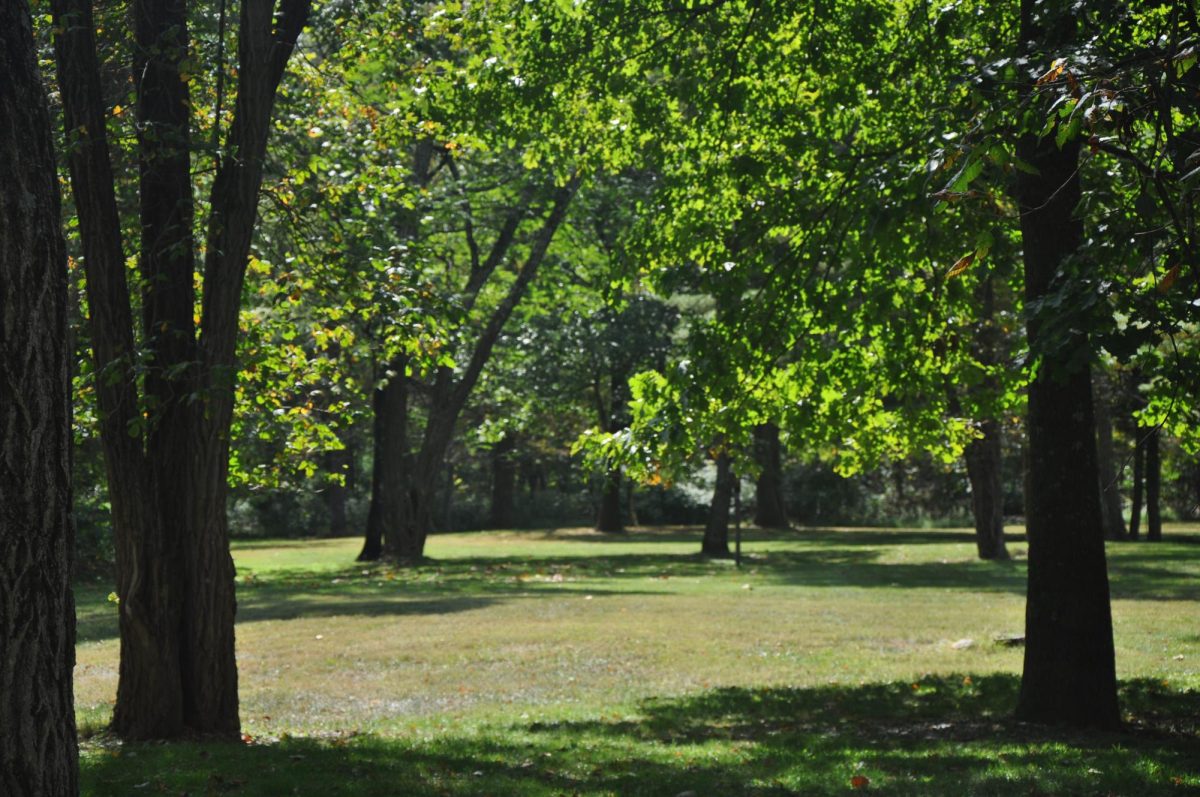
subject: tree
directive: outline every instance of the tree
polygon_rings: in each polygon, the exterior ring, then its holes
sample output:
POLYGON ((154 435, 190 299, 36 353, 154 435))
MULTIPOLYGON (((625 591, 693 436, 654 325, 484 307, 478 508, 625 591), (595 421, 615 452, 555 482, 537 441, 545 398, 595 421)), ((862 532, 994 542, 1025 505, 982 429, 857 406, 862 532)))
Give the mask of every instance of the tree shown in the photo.
POLYGON ((756 503, 754 523, 765 528, 782 528, 788 525, 783 492, 781 466, 781 448, 778 426, 772 423, 766 423, 755 426, 754 433, 755 456, 760 470, 756 483, 756 503))
POLYGON ((0 193, 0 391, 0 792, 17 797, 28 795, 77 795, 78 760, 73 695, 75 624, 71 579, 74 533, 71 511, 71 404, 69 396, 67 325, 67 267, 49 114, 37 62, 30 12, 26 0, 0 1, 0 174, 5 175, 5 190, 0 193))
MULTIPOLYGON (((121 662, 113 729, 128 739, 171 738, 188 732, 235 738, 240 730, 233 631, 235 601, 226 512, 227 482, 241 294, 254 230, 275 94, 310 9, 307 0, 246 0, 240 10, 236 95, 209 196, 200 297, 196 297, 191 72, 195 69, 186 0, 134 1, 132 74, 136 97, 139 209, 137 221, 139 280, 136 302, 127 279, 122 225, 106 129, 112 115, 103 93, 92 6, 89 0, 54 0, 55 42, 73 193, 80 225, 97 391, 117 553, 117 592, 120 602, 121 662), (133 306, 141 308, 141 349, 133 322, 133 306)), ((213 114, 218 132, 225 120, 220 89, 213 114)))
POLYGON ((1111 381, 1100 371, 1092 383, 1095 406, 1098 472, 1102 499, 1102 520, 1104 537, 1108 540, 1124 540, 1127 536, 1123 515, 1113 436, 1111 381))
MULTIPOLYGON (((1042 360, 1029 390, 1027 421, 1029 448, 1026 506, 1029 552, 1025 658, 1016 716, 1026 721, 1083 726, 1114 727, 1119 724, 1110 602, 1103 538, 1089 359, 1088 323, 1080 321, 1087 303, 1058 304, 1053 318, 1046 299, 1070 290, 1086 269, 1087 256, 1083 249, 1083 225, 1076 209, 1080 199, 1079 138, 1050 136, 1027 130, 1018 141, 1017 154, 1030 168, 1019 172, 1017 182, 1023 250, 1027 337, 1031 351, 1042 360)), ((1037 0, 1022 0, 1019 34, 1022 55, 1035 65, 1051 63, 1060 51, 1076 42, 1079 34, 1074 13, 1037 0)), ((1032 78, 1025 91, 1034 91, 1032 78)))
POLYGON ((735 474, 732 463, 732 459, 727 452, 720 451, 715 454, 715 474, 713 494, 702 540, 701 553, 708 557, 723 558, 730 557, 728 534, 730 510, 739 477, 735 474))
POLYGON ((631 133, 619 120, 628 114, 625 99, 605 86, 609 74, 581 54, 593 51, 586 8, 507 3, 454 6, 454 13, 435 13, 421 4, 380 9, 363 27, 365 37, 348 41, 346 79, 379 107, 372 109, 382 121, 372 137, 408 154, 400 171, 392 161, 383 167, 390 185, 404 185, 378 211, 395 226, 393 269, 405 275, 414 291, 401 310, 421 323, 381 340, 375 407, 380 433, 375 464, 377 482, 361 558, 419 559, 432 526, 436 480, 465 407, 493 353, 506 323, 533 285, 579 188, 599 171, 616 170, 635 156, 631 133), (412 43, 394 58, 356 50, 371 34, 392 37, 392 19, 415 31, 412 43), (379 92, 379 86, 409 83, 415 71, 420 77, 401 94, 379 92), (422 163, 410 154, 423 146, 431 153, 422 163))

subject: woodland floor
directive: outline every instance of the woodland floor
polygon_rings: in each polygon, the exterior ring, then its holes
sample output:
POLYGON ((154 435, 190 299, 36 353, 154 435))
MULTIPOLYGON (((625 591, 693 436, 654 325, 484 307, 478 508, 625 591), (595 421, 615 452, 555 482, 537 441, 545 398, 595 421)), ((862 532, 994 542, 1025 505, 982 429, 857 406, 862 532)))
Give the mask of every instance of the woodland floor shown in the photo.
POLYGON ((379 795, 755 795, 872 793, 902 795, 1200 795, 1200 527, 1169 526, 1166 542, 1109 544, 1118 671, 1127 728, 1120 733, 1074 734, 1022 725, 1009 718, 1019 684, 1022 650, 995 642, 1023 631, 1024 544, 1017 535, 1010 564, 979 563, 967 530, 812 529, 746 532, 744 566, 698 558, 699 532, 693 529, 643 529, 615 537, 578 529, 439 535, 429 540, 429 564, 408 570, 354 563, 358 540, 267 541, 235 544, 239 596, 238 647, 244 744, 121 745, 103 733, 115 692, 117 667, 116 610, 103 583, 78 585, 79 638, 76 683, 84 794, 379 795))

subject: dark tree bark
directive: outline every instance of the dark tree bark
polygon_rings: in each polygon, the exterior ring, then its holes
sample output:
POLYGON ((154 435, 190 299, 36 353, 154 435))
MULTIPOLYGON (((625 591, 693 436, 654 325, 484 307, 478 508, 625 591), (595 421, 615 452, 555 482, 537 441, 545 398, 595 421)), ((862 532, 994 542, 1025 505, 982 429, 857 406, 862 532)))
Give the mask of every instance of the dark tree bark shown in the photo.
MULTIPOLYGON (((964 457, 972 493, 972 511, 976 536, 977 553, 982 560, 1008 560, 1009 556, 1004 537, 1003 519, 1002 438, 1001 426, 993 416, 980 421, 981 437, 972 442, 965 450, 964 457)), ((996 317, 995 275, 990 274, 981 281, 976 293, 980 308, 980 321, 973 342, 973 356, 984 368, 993 368, 1000 362, 1002 340, 996 317)), ((990 376, 975 388, 985 397, 995 395, 1001 390, 996 378, 990 376)), ((950 386, 951 405, 958 409, 959 402, 954 388, 950 386)))
POLYGON ((1146 541, 1157 542, 1162 540, 1162 527, 1160 498, 1161 490, 1160 430, 1156 427, 1147 431, 1145 443, 1145 475, 1147 526, 1146 541))
POLYGON ((616 469, 604 474, 596 523, 596 529, 601 532, 612 533, 621 533, 625 531, 622 513, 622 475, 620 469, 616 469))
POLYGON ((78 794, 78 760, 73 698, 75 620, 70 578, 75 535, 71 513, 71 401, 69 391, 67 335, 67 269, 50 120, 37 62, 29 8, 25 0, 0 0, 0 171, 6 183, 0 194, 0 794, 62 796, 78 794))
POLYGON ((1139 540, 1144 493, 1144 477, 1146 454, 1146 446, 1144 438, 1135 427, 1135 444, 1133 464, 1131 504, 1129 528, 1129 540, 1139 540))
POLYGON ((1003 524, 1002 442, 999 425, 995 420, 989 419, 981 424, 982 437, 972 442, 964 452, 972 494, 972 507, 978 556, 984 560, 1006 560, 1010 559, 1005 540, 1003 524))
POLYGON ((786 528, 788 524, 786 513, 782 483, 781 450, 778 425, 771 423, 757 425, 754 430, 755 452, 760 471, 756 484, 756 503, 754 523, 762 528, 786 528))
POLYGON ((716 458, 716 479, 703 539, 701 553, 709 557, 727 558, 731 556, 729 545, 729 519, 735 479, 730 458, 726 453, 719 453, 716 458))
POLYGON ((491 450, 492 487, 489 514, 489 527, 497 529, 508 529, 513 527, 514 517, 517 465, 514 456, 516 445, 516 436, 507 433, 491 450))
MULTIPOLYGON (((1024 668, 1017 710, 1018 719, 1041 723, 1110 728, 1119 725, 1110 601, 1101 519, 1090 374, 1086 326, 1036 312, 1039 300, 1070 285, 1070 271, 1080 265, 1083 228, 1075 213, 1081 192, 1078 168, 1079 140, 1070 140, 1059 149, 1053 134, 1042 138, 1027 133, 1018 140, 1018 154, 1036 173, 1019 172, 1017 189, 1022 232, 1028 341, 1031 351, 1043 361, 1029 388, 1028 406, 1029 468, 1026 507, 1029 553, 1024 668)), ((1035 64, 1047 63, 1075 38, 1075 18, 1070 10, 1022 0, 1020 30, 1023 53, 1035 64)))
POLYGON ((398 498, 408 485, 408 379, 406 375, 407 359, 400 355, 389 364, 373 392, 373 460, 371 484, 371 495, 364 546, 358 557, 358 561, 375 561, 382 556, 386 529, 404 523, 402 514, 407 504, 398 498))
POLYGON ((106 376, 97 380, 97 397, 115 541, 121 653, 114 727, 131 738, 170 738, 182 731, 182 689, 178 657, 179 600, 176 592, 177 574, 170 572, 161 520, 151 486, 150 470, 144 447, 144 428, 133 365, 136 359, 133 332, 133 319, 111 163, 105 134, 106 122, 91 4, 85 0, 54 0, 52 6, 56 24, 55 46, 67 137, 71 183, 80 227, 95 371, 106 376))
POLYGON ((117 551, 118 591, 121 601, 121 666, 113 728, 126 739, 172 738, 187 732, 235 739, 239 731, 233 628, 235 602, 226 513, 228 459, 241 289, 256 219, 258 194, 276 90, 310 8, 304 0, 250 0, 241 4, 237 99, 224 150, 237 154, 222 161, 214 178, 206 240, 200 334, 194 321, 194 258, 188 91, 181 67, 189 49, 185 0, 133 2, 134 78, 138 98, 142 324, 154 357, 144 379, 145 401, 138 401, 131 313, 112 169, 104 132, 106 123, 91 6, 87 0, 53 0, 56 52, 68 139, 74 141, 69 164, 81 229, 96 371, 112 377, 99 380, 98 397, 117 551), (154 410, 147 422, 140 415, 143 403, 154 410))
POLYGON ((1107 381, 1102 375, 1097 375, 1094 386, 1098 471, 1099 471, 1102 508, 1103 533, 1106 540, 1124 540, 1127 536, 1122 508, 1113 438, 1113 425, 1107 381))

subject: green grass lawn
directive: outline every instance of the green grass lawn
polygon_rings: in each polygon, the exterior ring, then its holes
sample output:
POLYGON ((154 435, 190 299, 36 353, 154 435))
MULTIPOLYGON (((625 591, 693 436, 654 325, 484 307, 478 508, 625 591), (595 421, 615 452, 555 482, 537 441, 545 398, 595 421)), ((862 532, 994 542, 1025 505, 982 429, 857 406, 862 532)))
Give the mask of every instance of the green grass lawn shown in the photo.
POLYGON ((357 540, 253 542, 235 545, 239 596, 238 653, 245 744, 119 745, 102 733, 116 689, 116 611, 105 584, 80 586, 76 701, 83 735, 84 794, 387 795, 625 795, 845 794, 1200 795, 1200 529, 1171 526, 1166 543, 1109 545, 1115 633, 1126 732, 1076 735, 1012 722, 1022 652, 994 641, 1023 632, 1024 543, 1016 541, 1014 563, 981 563, 967 531, 817 530, 747 533, 743 567, 699 558, 696 530, 646 530, 615 538, 581 530, 440 535, 427 545, 431 563, 410 570, 354 563, 357 540))

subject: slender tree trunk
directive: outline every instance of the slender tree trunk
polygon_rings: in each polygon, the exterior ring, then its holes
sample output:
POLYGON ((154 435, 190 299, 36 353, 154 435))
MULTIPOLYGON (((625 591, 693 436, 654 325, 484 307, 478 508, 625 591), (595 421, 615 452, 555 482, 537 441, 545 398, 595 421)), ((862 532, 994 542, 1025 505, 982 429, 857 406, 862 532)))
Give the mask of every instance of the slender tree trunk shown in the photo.
POLYGON ((1133 466, 1131 503, 1129 529, 1129 539, 1134 540, 1139 539, 1143 501, 1145 462, 1146 458, 1146 445, 1143 436, 1135 425, 1134 429, 1135 443, 1133 466))
MULTIPOLYGON (((1083 323, 1067 323, 1036 312, 1039 300, 1067 286, 1072 277, 1062 271, 1077 266, 1084 229, 1075 212, 1081 192, 1078 168, 1079 139, 1058 147, 1053 134, 1042 138, 1026 133, 1018 142, 1018 155, 1034 168, 1017 176, 1023 249, 1026 307, 1031 308, 1026 324, 1030 350, 1043 361, 1029 388, 1028 419, 1030 462, 1026 508, 1029 551, 1024 668, 1017 710, 1018 719, 1041 723, 1110 728, 1119 725, 1109 588, 1102 531, 1087 334, 1083 323)), ((1020 42, 1033 64, 1047 63, 1076 37, 1072 10, 1046 8, 1034 0, 1021 0, 1020 42)))
POLYGON ((339 450, 327 452, 322 459, 326 474, 342 477, 342 482, 329 481, 322 490, 322 497, 327 511, 329 524, 327 534, 332 537, 344 537, 350 532, 347 514, 347 500, 352 488, 351 470, 353 454, 348 441, 342 440, 347 447, 339 450))
POLYGON ((712 557, 729 558, 731 555, 729 547, 729 520, 735 480, 730 459, 726 453, 719 453, 716 459, 716 479, 703 539, 701 554, 712 557))
POLYGON ((431 530, 451 531, 455 529, 453 513, 454 513, 455 480, 453 459, 444 460, 444 465, 441 471, 442 479, 438 487, 439 499, 439 511, 436 524, 431 530))
POLYGON ((507 433, 492 449, 491 455, 492 488, 489 515, 489 527, 496 529, 508 529, 513 527, 517 468, 514 456, 516 445, 516 437, 507 433))
POLYGON ((622 515, 622 475, 620 469, 614 469, 604 475, 596 526, 597 531, 612 533, 621 533, 625 531, 622 515))
POLYGON ((1003 522, 1002 441, 998 422, 990 419, 981 424, 982 438, 973 441, 965 450, 965 459, 972 492, 972 508, 975 527, 977 551, 980 558, 986 560, 1005 560, 1010 559, 1005 540, 1003 522))
POLYGON ((1124 540, 1127 535, 1123 516, 1113 439, 1113 429, 1107 381, 1103 376, 1098 374, 1094 381, 1097 451, 1102 507, 1103 534, 1106 540, 1124 540))
MULTIPOLYGON (((1001 426, 993 416, 981 420, 980 427, 981 437, 972 442, 965 450, 964 457, 972 493, 972 508, 978 556, 984 560, 1008 560, 1009 556, 1004 537, 1003 520, 1002 437, 1001 426)), ((976 292, 976 298, 980 307, 980 321, 973 343, 973 357, 985 369, 993 369, 1000 360, 1001 337, 996 318, 995 275, 989 274, 982 280, 976 292)), ((982 383, 972 388, 984 399, 999 393, 1000 387, 996 379, 989 375, 982 383)), ((951 405, 959 412, 959 402, 955 387, 949 387, 951 405)))
POLYGON ((1147 541, 1157 542, 1162 540, 1162 529, 1160 495, 1161 491, 1161 471, 1160 434, 1158 428, 1152 428, 1146 435, 1146 452, 1145 475, 1147 518, 1147 541))
POLYGON ((762 528, 786 528, 788 524, 785 506, 782 483, 781 450, 778 425, 771 423, 757 425, 754 430, 755 452, 760 471, 756 484, 756 503, 754 523, 762 528))
POLYGON ((37 63, 30 12, 25 0, 0 0, 0 171, 6 183, 0 194, 0 794, 66 797, 78 794, 78 760, 73 694, 75 624, 71 577, 74 537, 71 509, 71 402, 69 390, 67 335, 67 269, 50 120, 37 63))

